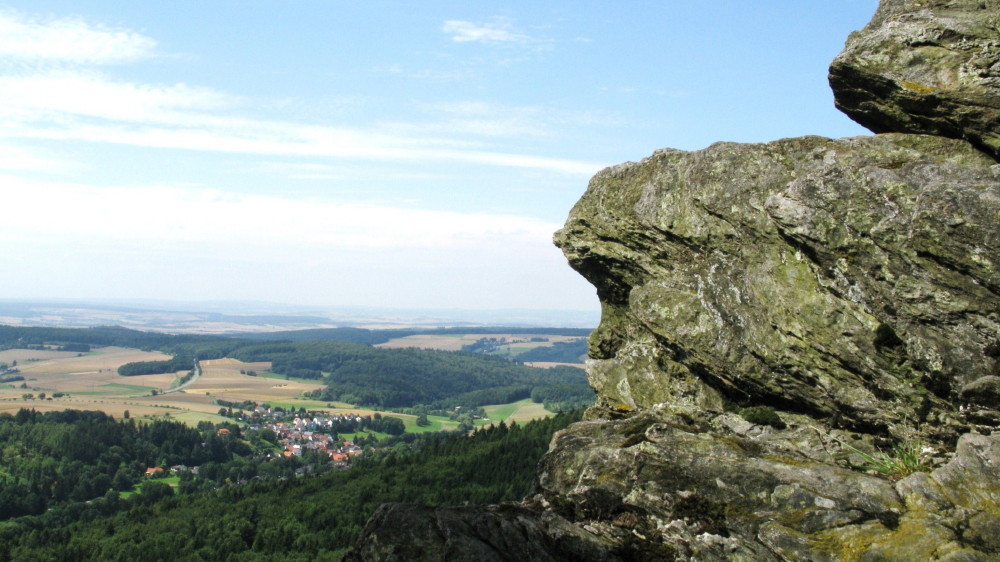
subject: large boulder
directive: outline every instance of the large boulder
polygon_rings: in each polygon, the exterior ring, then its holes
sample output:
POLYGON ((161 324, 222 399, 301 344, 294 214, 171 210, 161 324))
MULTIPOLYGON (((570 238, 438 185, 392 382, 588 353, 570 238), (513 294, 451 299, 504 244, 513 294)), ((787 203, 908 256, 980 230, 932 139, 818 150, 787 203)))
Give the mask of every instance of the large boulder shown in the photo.
POLYGON ((997 373, 1000 342, 1000 166, 964 141, 918 135, 882 135, 835 140, 813 136, 756 145, 720 143, 698 152, 663 150, 640 162, 617 165, 596 175, 556 239, 572 266, 596 286, 603 308, 602 322, 590 339, 589 379, 605 406, 622 411, 649 409, 662 404, 682 404, 718 412, 737 406, 764 405, 825 420, 828 425, 864 432, 951 443, 973 423, 961 410, 966 401, 975 402, 975 411, 999 408, 988 401, 990 385, 975 382, 997 373))
POLYGON ((829 76, 837 106, 854 120, 876 133, 899 132, 939 135, 966 140, 1000 160, 1000 0, 883 0, 872 20, 863 30, 851 34, 843 51, 832 63, 829 76))

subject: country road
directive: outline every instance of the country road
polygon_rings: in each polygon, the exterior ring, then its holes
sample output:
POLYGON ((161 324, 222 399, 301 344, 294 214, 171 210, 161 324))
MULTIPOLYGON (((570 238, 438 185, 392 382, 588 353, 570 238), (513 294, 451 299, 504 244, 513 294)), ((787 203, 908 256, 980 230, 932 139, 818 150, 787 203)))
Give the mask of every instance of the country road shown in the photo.
POLYGON ((189 380, 178 386, 164 391, 160 392, 160 396, 161 395, 177 392, 182 390, 194 382, 199 379, 202 374, 202 370, 200 364, 196 359, 193 370, 194 374, 189 380))

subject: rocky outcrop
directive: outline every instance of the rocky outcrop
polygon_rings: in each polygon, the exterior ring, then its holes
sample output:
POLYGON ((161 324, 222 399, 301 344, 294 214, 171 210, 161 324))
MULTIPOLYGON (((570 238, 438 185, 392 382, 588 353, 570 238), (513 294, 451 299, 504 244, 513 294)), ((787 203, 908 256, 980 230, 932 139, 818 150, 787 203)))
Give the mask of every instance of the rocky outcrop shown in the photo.
POLYGON ((883 0, 868 27, 851 35, 844 50, 830 66, 830 81, 838 107, 856 121, 876 133, 899 132, 938 135, 966 140, 1000 160, 1000 0, 883 0))
POLYGON ((997 2, 884 0, 870 26, 852 36, 830 70, 839 108, 881 135, 843 139, 806 137, 761 144, 719 143, 697 152, 662 150, 639 162, 616 165, 597 174, 555 238, 572 266, 597 288, 603 321, 590 338, 589 378, 599 401, 583 421, 557 434, 540 466, 534 493, 520 505, 432 510, 407 506, 387 506, 372 520, 351 559, 631 560, 1000 560, 1000 190, 997 107, 999 103, 997 2))
POLYGON ((619 165, 597 174, 556 239, 573 267, 597 287, 604 318, 590 340, 589 378, 605 406, 625 412, 681 404, 713 411, 755 404, 806 414, 837 427, 898 438, 950 442, 978 421, 961 414, 962 393, 984 417, 996 416, 995 386, 976 381, 997 374, 1000 334, 1000 166, 964 141, 917 135, 884 135, 836 140, 810 136, 757 145, 719 143, 699 152, 660 151, 642 162, 619 165))
POLYGON ((599 538, 624 559, 646 559, 652 545, 658 546, 663 560, 994 560, 1000 557, 1000 516, 997 481, 1000 476, 1000 436, 964 435, 951 459, 933 472, 919 471, 898 480, 850 468, 855 454, 849 433, 823 429, 807 416, 783 416, 789 424, 785 430, 755 425, 734 414, 711 415, 699 409, 669 407, 616 421, 596 419, 578 424, 559 434, 540 468, 538 494, 534 499, 599 538), (643 556, 636 556, 637 543, 647 548, 643 556))

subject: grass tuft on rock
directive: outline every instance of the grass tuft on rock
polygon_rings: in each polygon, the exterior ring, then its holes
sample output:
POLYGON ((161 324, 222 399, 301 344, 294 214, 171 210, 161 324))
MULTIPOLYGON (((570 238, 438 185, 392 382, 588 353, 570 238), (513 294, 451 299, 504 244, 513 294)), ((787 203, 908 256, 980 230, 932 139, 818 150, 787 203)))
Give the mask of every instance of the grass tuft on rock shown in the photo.
POLYGON ((891 454, 879 450, 874 455, 865 452, 845 443, 841 443, 849 450, 863 459, 864 463, 853 467, 861 470, 874 472, 896 480, 917 472, 925 472, 930 471, 930 467, 923 462, 920 456, 921 446, 914 442, 903 442, 894 447, 891 454))

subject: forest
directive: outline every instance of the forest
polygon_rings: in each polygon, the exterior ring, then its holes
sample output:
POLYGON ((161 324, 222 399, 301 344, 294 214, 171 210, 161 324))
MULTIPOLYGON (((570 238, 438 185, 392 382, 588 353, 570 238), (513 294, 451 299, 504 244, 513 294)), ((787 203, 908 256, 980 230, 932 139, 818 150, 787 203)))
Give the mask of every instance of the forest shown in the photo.
POLYGON ((139 424, 132 420, 116 420, 102 412, 69 410, 42 413, 21 408, 15 415, 0 414, 0 521, 13 517, 42 514, 52 507, 70 502, 80 502, 100 497, 110 490, 128 492, 143 477, 147 467, 230 462, 236 457, 251 455, 251 450, 236 434, 218 435, 213 427, 198 430, 177 422, 160 420, 139 424))
POLYGON ((577 363, 587 356, 587 340, 584 338, 579 340, 568 342, 555 342, 550 346, 534 348, 520 355, 518 359, 524 362, 554 362, 577 363))
MULTIPOLYGON (((236 560, 336 560, 355 541, 368 517, 382 502, 395 501, 433 505, 480 504, 519 500, 529 492, 537 464, 554 432, 579 419, 579 411, 521 425, 501 425, 467 434, 428 434, 400 442, 388 449, 358 457, 350 470, 286 479, 258 479, 202 491, 181 486, 178 492, 154 480, 147 483, 141 493, 123 500, 110 482, 107 491, 86 502, 72 501, 34 515, 11 518, 0 524, 0 560, 236 560)), ((2 423, 25 435, 32 433, 24 428, 64 423, 72 432, 77 425, 89 425, 90 413, 75 414, 77 422, 58 421, 28 413, 21 420, 5 419, 2 423)), ((104 431, 129 433, 131 425, 96 418, 104 431)), ((48 448, 37 460, 44 463, 56 449, 48 448)))
POLYGON ((77 328, 25 327, 0 325, 0 349, 29 348, 33 346, 48 345, 65 346, 69 344, 84 344, 92 346, 114 346, 129 347, 146 350, 160 349, 164 350, 173 349, 181 345, 191 345, 198 342, 215 341, 219 339, 211 336, 172 335, 132 330, 125 328, 110 326, 81 329, 77 328))
POLYGON ((244 361, 272 361, 272 371, 293 377, 321 379, 327 388, 311 396, 317 400, 336 401, 380 408, 412 407, 421 403, 435 408, 450 406, 474 406, 508 402, 529 397, 533 388, 544 385, 572 383, 586 385, 585 373, 580 369, 569 367, 542 369, 529 367, 490 355, 409 348, 405 349, 382 349, 360 344, 325 341, 287 343, 282 346, 246 347, 234 350, 231 356, 244 361))

